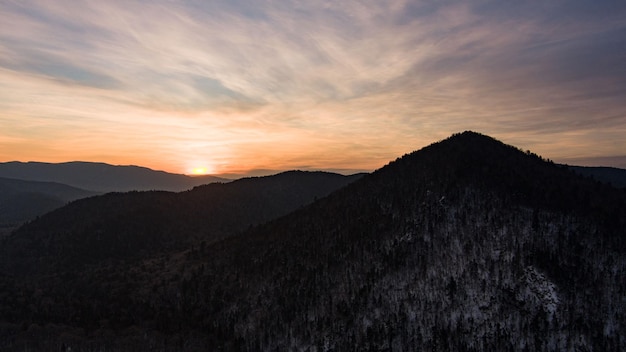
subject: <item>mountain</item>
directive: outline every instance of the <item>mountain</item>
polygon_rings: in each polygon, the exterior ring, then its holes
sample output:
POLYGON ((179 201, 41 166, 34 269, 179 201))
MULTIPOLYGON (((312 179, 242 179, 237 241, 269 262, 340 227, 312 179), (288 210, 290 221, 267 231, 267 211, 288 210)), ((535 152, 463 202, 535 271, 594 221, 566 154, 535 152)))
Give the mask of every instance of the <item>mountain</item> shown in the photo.
POLYGON ((271 176, 240 179, 226 184, 216 183, 196 187, 189 191, 177 193, 157 191, 114 193, 79 200, 28 223, 15 231, 7 244, 5 258, 15 258, 9 271, 28 275, 45 270, 49 272, 72 269, 108 260, 135 260, 159 253, 183 249, 193 244, 207 244, 288 213, 353 181, 362 175, 346 176, 331 173, 292 171, 271 176))
POLYGON ((173 174, 136 166, 116 166, 103 163, 81 162, 52 163, 32 162, 24 163, 15 161, 11 162, 0 163, 0 177, 47 182, 55 182, 97 192, 116 192, 150 190, 181 191, 187 190, 195 186, 216 182, 226 182, 230 180, 212 176, 199 176, 195 177, 179 174, 173 174))
MULTIPOLYGON (((399 158, 384 167, 288 215, 224 239, 118 266, 103 264, 54 272, 32 270, 30 276, 3 274, 0 305, 0 348, 7 351, 44 350, 48 346, 78 350, 202 350, 405 351, 486 351, 623 350, 626 346, 626 241, 626 191, 581 176, 566 168, 478 133, 464 132, 399 158)), ((62 245, 54 244, 56 237, 45 239, 46 245, 62 245)), ((4 241, 3 248, 12 247, 12 241, 4 241)))
POLYGON ((47 212, 60 207, 74 200, 95 195, 96 193, 57 183, 47 182, 26 181, 22 180, 3 178, 0 177, 0 228, 12 227, 34 218, 47 212))
POLYGON ((617 168, 609 167, 593 167, 573 166, 569 166, 569 168, 578 173, 585 176, 590 177, 596 180, 607 183, 619 188, 626 188, 626 170, 617 168))

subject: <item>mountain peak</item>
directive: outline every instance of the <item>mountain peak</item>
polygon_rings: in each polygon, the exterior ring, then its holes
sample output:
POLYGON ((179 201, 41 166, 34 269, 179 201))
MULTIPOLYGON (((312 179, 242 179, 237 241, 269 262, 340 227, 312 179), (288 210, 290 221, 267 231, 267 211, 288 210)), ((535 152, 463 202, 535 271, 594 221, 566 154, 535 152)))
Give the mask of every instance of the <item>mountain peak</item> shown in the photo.
MULTIPOLYGON (((141 349, 127 341, 145 341, 164 350, 430 350, 504 350, 508 351, 617 350, 624 346, 625 327, 623 278, 625 274, 626 193, 572 173, 569 169, 475 132, 465 131, 407 155, 296 211, 258 226, 258 215, 281 204, 279 193, 289 198, 303 194, 303 189, 291 185, 292 176, 323 176, 296 172, 211 185, 178 194, 149 192, 111 194, 74 203, 27 225, 5 239, 0 249, 0 264, 5 261, 0 290, 6 304, 0 304, 0 336, 21 351, 35 340, 43 346, 62 345, 64 335, 79 336, 70 342, 72 349, 141 349)), ((316 185, 307 181, 304 191, 316 185)))
POLYGON ((441 148, 441 152, 448 153, 450 157, 457 155, 465 157, 470 156, 474 160, 482 158, 492 159, 497 162, 499 157, 508 156, 512 156, 516 153, 519 158, 524 154, 529 154, 537 157, 535 154, 522 152, 520 149, 504 143, 492 137, 473 131, 464 131, 466 132, 452 134, 451 136, 439 142, 434 143, 429 146, 434 149, 441 148))
MULTIPOLYGON (((461 133, 457 133, 443 140, 401 157, 374 173, 375 178, 385 178, 387 183, 406 183, 407 187, 426 187, 432 191, 444 192, 453 188, 459 191, 463 189, 471 189, 486 193, 492 194, 517 204, 545 209, 574 211, 580 214, 597 211, 599 205, 594 205, 581 198, 591 197, 591 188, 602 187, 591 180, 580 176, 569 170, 566 166, 555 164, 529 151, 525 151, 488 136, 472 131, 466 131, 461 133)), ((602 185, 604 194, 611 199, 611 187, 602 185)))

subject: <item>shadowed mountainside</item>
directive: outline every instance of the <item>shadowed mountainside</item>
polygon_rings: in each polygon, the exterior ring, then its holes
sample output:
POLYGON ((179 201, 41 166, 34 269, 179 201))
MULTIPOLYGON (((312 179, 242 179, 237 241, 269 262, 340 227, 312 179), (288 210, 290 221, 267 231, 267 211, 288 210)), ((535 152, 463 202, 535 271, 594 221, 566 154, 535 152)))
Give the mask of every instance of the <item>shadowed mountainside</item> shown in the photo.
POLYGON ((593 167, 573 166, 569 166, 569 168, 578 173, 587 177, 591 177, 596 180, 607 183, 619 188, 626 188, 626 170, 617 168, 609 167, 593 167))
POLYGON ((0 164, 0 177, 47 182, 55 182, 98 192, 115 192, 151 190, 178 191, 183 191, 199 185, 217 182, 226 182, 230 180, 212 176, 199 176, 195 177, 152 170, 148 168, 135 166, 116 166, 103 163, 81 162, 51 163, 35 162, 6 162, 0 164))
POLYGON ((346 176, 331 173, 291 171, 272 176, 240 179, 226 184, 216 183, 196 187, 186 192, 176 193, 157 191, 115 193, 79 200, 45 215, 21 227, 7 240, 6 253, 7 262, 21 265, 9 267, 12 273, 19 268, 31 273, 41 270, 54 271, 80 267, 106 260, 131 260, 186 247, 199 242, 210 243, 287 213, 354 181, 362 175, 346 176), (46 262, 45 266, 33 266, 35 262, 39 263, 46 262))
POLYGON ((96 195, 97 193, 84 190, 62 184, 50 182, 44 182, 28 181, 4 178, 0 178, 0 227, 9 227, 16 226, 54 209, 62 206, 73 200, 96 195))
POLYGON ((405 156, 318 201, 281 218, 220 241, 144 260, 141 264, 111 267, 106 265, 54 273, 48 276, 4 277, 0 313, 4 320, 5 350, 37 349, 41 346, 70 346, 74 349, 129 350, 137 349, 202 351, 207 350, 373 350, 486 351, 623 350, 626 346, 626 284, 626 192, 580 176, 567 169, 478 133, 464 132, 405 156))

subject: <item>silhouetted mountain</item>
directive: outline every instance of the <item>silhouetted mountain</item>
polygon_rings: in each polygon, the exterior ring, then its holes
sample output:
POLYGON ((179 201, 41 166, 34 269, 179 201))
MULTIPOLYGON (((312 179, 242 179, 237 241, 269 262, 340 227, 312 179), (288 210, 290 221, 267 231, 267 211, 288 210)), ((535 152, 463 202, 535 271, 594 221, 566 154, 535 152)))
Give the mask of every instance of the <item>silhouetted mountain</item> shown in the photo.
MULTIPOLYGON (((89 350, 203 350, 414 351, 485 351, 624 350, 626 343, 626 241, 626 191, 584 178, 567 169, 478 133, 463 132, 403 157, 320 200, 287 215, 224 240, 123 266, 102 265, 43 276, 4 276, 0 312, 6 323, 0 327, 4 350, 17 351, 55 346, 89 350)), ((46 240, 46 245, 54 245, 55 237, 46 240)))
POLYGON ((103 163, 81 162, 53 163, 31 162, 24 163, 19 162, 0 163, 0 177, 47 182, 56 182, 88 190, 99 192, 115 192, 151 190, 180 191, 187 190, 195 186, 215 182, 226 182, 230 180, 212 176, 199 176, 193 177, 180 174, 173 174, 136 166, 116 166, 103 163))
POLYGON ((16 226, 54 209, 62 206, 73 200, 90 196, 97 194, 96 193, 57 183, 28 181, 4 178, 0 178, 0 228, 16 226))
POLYGON ((607 183, 619 188, 626 188, 626 170, 617 168, 609 167, 593 167, 573 166, 569 166, 569 168, 578 173, 585 176, 590 177, 596 180, 607 183))
POLYGON ((292 171, 266 177, 246 178, 224 184, 216 183, 196 187, 189 191, 178 193, 159 191, 112 193, 80 200, 45 215, 23 226, 10 238, 11 244, 6 245, 6 258, 15 258, 10 271, 24 274, 45 271, 50 272, 77 268, 106 260, 135 260, 152 254, 185 248, 191 244, 210 243, 287 213, 354 181, 362 175, 348 176, 322 172, 308 172, 292 171), (32 263, 47 264, 42 266, 32 263))

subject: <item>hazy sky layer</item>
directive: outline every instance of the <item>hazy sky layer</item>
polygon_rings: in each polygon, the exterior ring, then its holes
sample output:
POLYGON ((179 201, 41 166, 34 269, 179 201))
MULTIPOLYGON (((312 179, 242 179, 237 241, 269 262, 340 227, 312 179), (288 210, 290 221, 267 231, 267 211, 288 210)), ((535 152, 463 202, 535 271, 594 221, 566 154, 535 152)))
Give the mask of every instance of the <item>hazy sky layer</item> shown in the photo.
POLYGON ((373 170, 404 154, 463 130, 475 130, 553 160, 626 167, 626 3, 622 1, 360 1, 154 0, 146 1, 0 1, 0 161, 100 161, 115 164, 135 164, 184 174, 202 166, 209 173, 245 173, 251 170, 318 169, 373 170))

